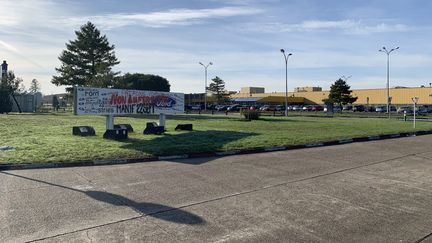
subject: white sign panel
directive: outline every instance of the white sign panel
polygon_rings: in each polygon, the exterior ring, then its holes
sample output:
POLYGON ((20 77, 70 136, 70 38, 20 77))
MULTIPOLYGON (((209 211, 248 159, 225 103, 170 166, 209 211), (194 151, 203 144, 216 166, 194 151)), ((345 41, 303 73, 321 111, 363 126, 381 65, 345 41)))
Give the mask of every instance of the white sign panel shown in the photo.
POLYGON ((184 93, 177 93, 153 91, 133 90, 99 88, 83 87, 75 87, 75 115, 115 115, 138 114, 184 113, 184 93))

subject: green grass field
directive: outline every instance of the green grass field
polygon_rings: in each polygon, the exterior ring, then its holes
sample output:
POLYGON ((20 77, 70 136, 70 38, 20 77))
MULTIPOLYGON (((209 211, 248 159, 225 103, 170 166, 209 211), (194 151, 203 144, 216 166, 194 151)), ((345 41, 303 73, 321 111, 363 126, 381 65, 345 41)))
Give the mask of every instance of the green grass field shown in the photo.
MULTIPOLYGON (((105 129, 105 118, 93 116, 75 116, 68 114, 48 114, 18 114, 0 115, 0 146, 11 146, 16 149, 9 151, 0 151, 0 163, 27 163, 70 161, 76 160, 130 158, 158 155, 176 155, 194 152, 206 152, 301 144, 371 135, 389 134, 393 133, 413 131, 412 122, 374 118, 351 118, 337 117, 333 118, 319 117, 265 117, 257 121, 244 121, 237 116, 216 116, 192 115, 168 116, 167 123, 167 134, 158 136, 142 134, 146 122, 158 120, 156 116, 141 118, 116 118, 116 123, 131 123, 136 133, 131 133, 127 141, 115 141, 103 139, 102 136, 105 129), (89 125, 95 127, 97 136, 93 137, 84 137, 72 136, 72 127, 76 125, 89 125), (180 123, 193 123, 194 131, 174 131, 174 127, 180 123)), ((432 122, 418 122, 416 130, 432 130, 432 122)))

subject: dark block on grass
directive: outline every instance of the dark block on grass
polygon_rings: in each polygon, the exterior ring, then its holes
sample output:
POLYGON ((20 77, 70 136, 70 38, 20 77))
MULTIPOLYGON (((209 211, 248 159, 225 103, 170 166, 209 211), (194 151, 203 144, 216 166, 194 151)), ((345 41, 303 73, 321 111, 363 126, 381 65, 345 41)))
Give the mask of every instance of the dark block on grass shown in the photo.
POLYGON ((157 123, 153 122, 150 122, 146 124, 146 127, 143 133, 144 134, 154 134, 159 135, 165 132, 165 127, 163 126, 158 126, 157 123))
POLYGON ((193 125, 191 124, 178 124, 175 129, 176 130, 183 130, 192 131, 193 129, 193 125))
POLYGON ((80 136, 96 136, 94 128, 90 126, 74 126, 73 129, 73 135, 80 136))
POLYGON ((128 130, 126 129, 107 129, 103 136, 103 138, 108 139, 119 140, 123 140, 128 138, 128 130))
POLYGON ((114 124, 114 129, 127 129, 128 131, 128 133, 130 133, 134 131, 132 126, 129 124, 116 124, 115 126, 114 124))

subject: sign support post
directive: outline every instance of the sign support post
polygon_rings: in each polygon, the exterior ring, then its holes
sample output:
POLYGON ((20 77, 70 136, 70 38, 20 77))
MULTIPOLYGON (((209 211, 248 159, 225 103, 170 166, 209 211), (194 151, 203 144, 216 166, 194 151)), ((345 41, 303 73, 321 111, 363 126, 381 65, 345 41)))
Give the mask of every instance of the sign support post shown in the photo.
POLYGON ((164 126, 165 128, 166 114, 162 113, 161 114, 160 112, 159 119, 159 126, 164 126))
POLYGON ((106 118, 106 130, 113 129, 114 129, 114 115, 107 115, 106 118))

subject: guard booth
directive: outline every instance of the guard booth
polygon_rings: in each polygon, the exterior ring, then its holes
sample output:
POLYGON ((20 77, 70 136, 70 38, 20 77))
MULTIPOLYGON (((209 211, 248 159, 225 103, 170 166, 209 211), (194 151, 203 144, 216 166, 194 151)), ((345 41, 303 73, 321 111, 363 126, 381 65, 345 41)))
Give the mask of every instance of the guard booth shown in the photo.
POLYGON ((165 127, 166 114, 175 114, 184 113, 184 94, 180 93, 151 91, 117 89, 82 87, 74 87, 74 115, 99 115, 106 116, 106 131, 104 137, 109 138, 127 139, 127 129, 123 129, 120 125, 115 128, 114 118, 117 116, 140 115, 146 115, 155 114, 159 115, 159 126, 165 127))

